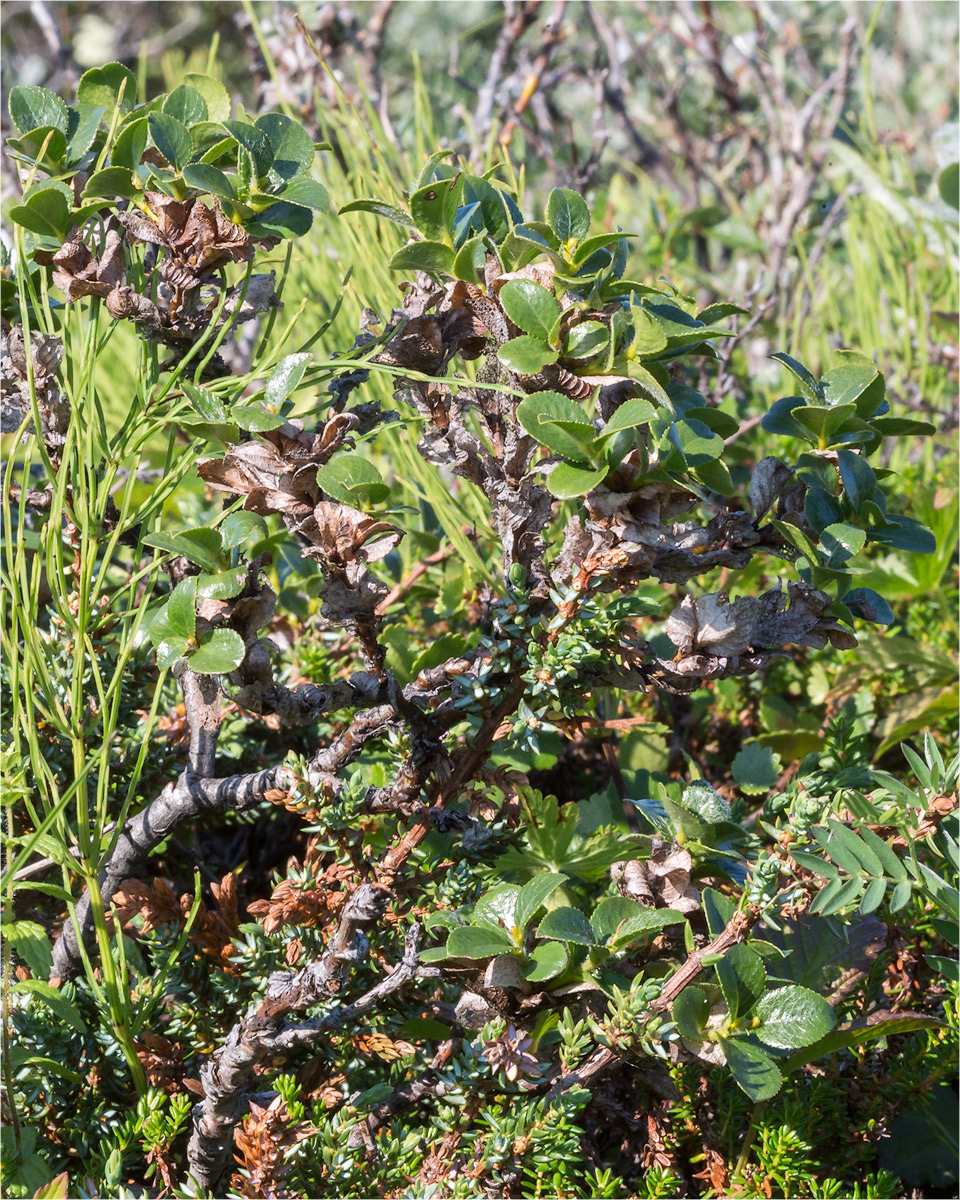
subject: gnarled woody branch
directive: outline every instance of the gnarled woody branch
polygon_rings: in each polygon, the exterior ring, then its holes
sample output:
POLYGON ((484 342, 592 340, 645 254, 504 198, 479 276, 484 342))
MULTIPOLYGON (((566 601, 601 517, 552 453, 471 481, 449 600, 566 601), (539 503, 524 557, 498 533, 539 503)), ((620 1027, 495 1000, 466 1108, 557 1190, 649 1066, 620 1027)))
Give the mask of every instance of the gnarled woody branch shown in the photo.
POLYGON ((387 889, 365 883, 351 896, 322 958, 299 972, 277 972, 270 978, 265 997, 253 1012, 233 1027, 225 1043, 208 1061, 200 1072, 206 1096, 194 1108, 193 1129, 187 1156, 190 1173, 203 1188, 213 1189, 225 1171, 233 1143, 233 1132, 249 1101, 248 1088, 258 1063, 315 1041, 324 1031, 340 1028, 373 1009, 385 997, 411 979, 417 970, 420 927, 414 923, 406 933, 402 960, 395 970, 353 1003, 313 1019, 297 1023, 286 1021, 287 1014, 305 1009, 329 999, 339 992, 351 968, 364 959, 370 946, 364 931, 382 916, 390 895, 387 889))

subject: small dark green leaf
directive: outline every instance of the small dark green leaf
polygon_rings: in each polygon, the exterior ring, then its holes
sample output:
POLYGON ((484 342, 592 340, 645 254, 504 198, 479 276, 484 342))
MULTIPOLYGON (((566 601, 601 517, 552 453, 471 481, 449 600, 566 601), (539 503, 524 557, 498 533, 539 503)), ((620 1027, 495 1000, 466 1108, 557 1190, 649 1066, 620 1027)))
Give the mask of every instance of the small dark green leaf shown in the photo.
POLYGON ((196 632, 196 616, 197 576, 189 576, 178 584, 171 593, 165 608, 166 624, 175 636, 188 639, 193 638, 196 632))
POLYGON ((245 658, 245 646, 242 638, 231 629, 216 629, 202 640, 200 646, 189 658, 190 669, 199 674, 224 674, 235 670, 245 658))
POLYGON ((710 1014, 710 1004, 704 992, 696 986, 688 986, 682 990, 672 1005, 672 1017, 681 1036, 689 1041, 698 1042, 702 1039, 702 1035, 710 1014))
POLYGON ((648 401, 641 398, 634 398, 626 401, 617 408, 601 432, 600 437, 606 437, 623 430, 637 428, 646 424, 658 417, 658 410, 648 401))
POLYGON ((731 1016, 736 1018, 750 1010, 763 993, 766 983, 766 971, 760 956, 746 944, 736 944, 728 950, 721 961, 715 965, 721 988, 731 1016))
POLYGON ((935 434, 936 426, 929 422, 905 418, 889 417, 877 417, 871 422, 875 429, 884 436, 925 436, 935 434))
POLYGON ((110 161, 113 167, 124 167, 132 172, 139 166, 148 141, 149 130, 147 118, 143 117, 131 121, 123 126, 116 138, 111 150, 110 161))
POLYGON ((819 532, 827 526, 841 522, 842 514, 840 506, 834 496, 818 486, 808 487, 804 502, 804 516, 813 529, 819 532))
POLYGON ((123 198, 132 199, 142 195, 134 182, 131 170, 121 166, 111 166, 91 175, 84 186, 83 197, 123 198))
POLYGON ((859 510, 860 505, 866 500, 871 500, 876 493, 877 479, 872 467, 867 463, 861 455, 848 450, 840 449, 838 453, 839 466, 844 489, 855 511, 859 510))
POLYGON ((252 432, 264 432, 278 428, 285 423, 285 418, 280 414, 267 411, 255 404, 235 405, 230 411, 230 418, 239 428, 252 432))
POLYGON ((761 425, 764 430, 780 435, 800 438, 807 441, 813 441, 810 431, 791 416, 793 410, 803 407, 805 403, 804 398, 797 396, 789 396, 776 401, 762 419, 761 425))
POLYGON ((68 108, 69 125, 67 132, 67 156, 69 165, 77 165, 90 149, 96 138, 104 112, 104 107, 79 104, 68 108))
POLYGON ((222 83, 210 76, 196 73, 187 73, 184 77, 184 82, 197 92, 202 97, 207 109, 207 119, 211 122, 222 122, 230 117, 231 105, 230 98, 222 83))
POLYGON ((848 560, 860 552, 866 540, 866 533, 857 527, 844 523, 828 525, 820 533, 820 545, 827 558, 828 565, 835 567, 844 565, 848 560))
POLYGON ((219 532, 215 529, 202 528, 182 531, 175 533, 160 532, 151 534, 144 538, 145 544, 186 557, 190 561, 208 571, 217 571, 222 564, 220 558, 221 542, 219 532))
POLYGON ((669 438, 681 451, 688 466, 698 466, 720 457, 724 450, 724 443, 722 438, 715 434, 702 422, 695 420, 689 421, 683 420, 675 423, 670 427, 669 438))
POLYGON ((172 637, 162 639, 156 646, 157 665, 161 670, 170 668, 187 654, 188 644, 187 639, 172 637))
POLYGON ((787 368, 800 384, 803 394, 809 402, 818 405, 824 400, 819 386, 816 380, 809 370, 802 364, 785 353, 778 352, 769 356, 774 360, 779 362, 787 368))
POLYGON ((154 145, 172 167, 179 171, 187 164, 192 152, 192 142, 189 131, 183 123, 171 115, 162 113, 150 113, 147 119, 150 137, 154 145))
POLYGON ((857 401, 879 374, 877 367, 872 364, 850 363, 831 369, 822 376, 820 384, 824 401, 830 406, 852 404, 856 405, 857 401))
POLYGON ((740 424, 736 417, 720 409, 707 406, 695 406, 685 410, 683 416, 685 420, 695 419, 703 423, 713 432, 723 438, 727 438, 738 432, 740 424))
POLYGON ((737 1084, 755 1103, 770 1099, 778 1093, 782 1084, 782 1077, 779 1069, 773 1059, 761 1049, 741 1039, 720 1037, 718 1041, 737 1084))

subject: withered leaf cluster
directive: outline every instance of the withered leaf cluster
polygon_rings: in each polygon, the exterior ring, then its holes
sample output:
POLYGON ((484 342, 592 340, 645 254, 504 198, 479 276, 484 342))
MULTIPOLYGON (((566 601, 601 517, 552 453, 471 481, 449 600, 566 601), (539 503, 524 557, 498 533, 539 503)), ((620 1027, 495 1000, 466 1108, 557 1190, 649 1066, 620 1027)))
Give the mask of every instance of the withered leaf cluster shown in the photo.
MULTIPOLYGON (((256 238, 228 220, 215 200, 209 206, 196 198, 180 201, 153 191, 145 194, 146 211, 134 207, 110 217, 101 231, 83 232, 75 227, 57 252, 37 251, 37 261, 54 265, 53 281, 70 302, 86 296, 100 296, 113 319, 132 321, 148 339, 162 343, 183 355, 209 327, 222 301, 218 324, 230 320, 235 324, 243 323, 280 304, 274 288, 275 273, 251 276, 245 289, 241 284, 226 289, 217 273, 229 263, 251 261, 258 246, 269 247, 276 244, 276 238, 256 238), (154 266, 145 270, 142 284, 137 273, 130 270, 127 251, 136 242, 150 245, 147 259, 154 266)), ((227 373, 223 362, 215 357, 207 367, 206 378, 227 373)))
MULTIPOLYGON (((69 405, 60 390, 56 376, 65 349, 60 337, 33 332, 30 339, 30 360, 40 422, 39 434, 52 456, 57 459, 65 440, 70 418, 69 405)), ((3 331, 0 346, 0 433, 14 432, 32 410, 26 348, 22 326, 3 331)))

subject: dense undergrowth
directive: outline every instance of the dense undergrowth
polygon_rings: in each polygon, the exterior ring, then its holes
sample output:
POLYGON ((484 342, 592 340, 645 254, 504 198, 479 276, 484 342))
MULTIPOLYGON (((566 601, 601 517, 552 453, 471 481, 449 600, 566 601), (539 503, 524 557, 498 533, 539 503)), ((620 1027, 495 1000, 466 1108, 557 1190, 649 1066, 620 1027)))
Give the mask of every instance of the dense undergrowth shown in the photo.
POLYGON ((453 5, 319 10, 207 5, 224 38, 217 53, 204 23, 157 59, 53 67, 9 90, 3 320, 4 1179, 9 1196, 951 1196, 956 1182, 957 712, 956 159, 894 134, 906 116, 929 133, 956 114, 956 96, 883 6, 843 25, 831 5, 692 12, 639 5, 481 6, 472 29, 457 28, 453 5), (411 63, 387 34, 417 13, 438 31, 411 63), (436 45, 460 34, 457 67, 441 72, 436 45), (884 88, 907 56, 911 88, 884 88), (460 77, 475 78, 476 107, 466 109, 460 77))

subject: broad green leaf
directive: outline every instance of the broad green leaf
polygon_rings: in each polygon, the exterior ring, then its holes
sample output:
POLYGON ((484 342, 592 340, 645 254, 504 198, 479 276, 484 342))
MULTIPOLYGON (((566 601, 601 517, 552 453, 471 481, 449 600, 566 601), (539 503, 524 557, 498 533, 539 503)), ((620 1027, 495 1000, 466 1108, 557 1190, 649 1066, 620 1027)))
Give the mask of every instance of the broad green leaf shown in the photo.
POLYGON ((311 230, 313 219, 312 210, 305 208, 298 204, 291 204, 282 200, 257 213, 255 221, 245 222, 245 227, 249 233, 257 237, 269 237, 290 238, 302 236, 311 230))
POLYGON ((627 373, 645 395, 647 399, 663 407, 669 411, 673 411, 669 395, 660 381, 652 372, 636 360, 627 363, 627 373))
POLYGON ((66 139, 62 132, 54 127, 44 126, 30 132, 19 138, 9 138, 7 144, 10 148, 30 160, 42 164, 43 168, 53 173, 59 173, 63 166, 66 153, 66 139))
POLYGON ((183 170, 183 178, 191 187, 199 189, 221 198, 235 200, 237 195, 232 179, 210 163, 189 163, 183 170))
POLYGON ((308 352, 289 354, 275 367, 267 381, 265 389, 265 402, 278 407, 298 386, 305 372, 312 355, 308 352))
POLYGON ((719 936, 727 926, 736 910, 736 906, 731 899, 713 888, 705 888, 702 894, 702 902, 709 933, 712 938, 719 936))
POLYGON ((171 667, 186 655, 188 648, 187 639, 172 637, 161 639, 156 645, 157 664, 160 669, 167 669, 171 667))
POLYGON ((831 862, 823 859, 812 853, 791 848, 791 855, 798 865, 823 877, 831 880, 839 878, 838 868, 831 862))
POLYGON ((239 120, 226 120, 222 122, 224 128, 251 156, 257 178, 266 176, 273 163, 273 151, 270 139, 264 128, 239 120))
POLYGON ((812 437, 808 429, 793 418, 792 411, 805 406, 805 400, 798 396, 789 396, 780 399, 773 404, 761 421, 761 425, 764 430, 783 436, 789 436, 811 441, 812 437))
POLYGON ((504 928, 510 934, 511 942, 518 943, 521 931, 517 928, 516 911, 520 890, 516 884, 501 884, 490 889, 482 894, 474 908, 472 919, 474 925, 490 926, 497 929, 504 928))
POLYGON ((584 360, 595 356, 608 349, 610 341, 610 331, 607 325, 593 320, 587 320, 572 327, 564 340, 563 354, 566 359, 584 360))
MULTIPOLYGON (((670 925, 681 923, 684 919, 683 914, 671 909, 652 909, 639 906, 629 915, 621 914, 621 918, 608 938, 609 948, 615 951, 619 950, 670 925)), ((612 911, 601 914, 601 920, 608 924, 618 914, 612 911)), ((598 907, 597 913, 608 903, 605 899, 598 907)), ((612 896, 611 900, 619 899, 612 896)))
POLYGON ((719 458, 709 462, 702 463, 691 469, 693 474, 704 484, 709 488, 724 496, 731 496, 735 494, 736 488, 725 464, 719 458))
POLYGON ((13 948, 30 970, 34 977, 45 980, 49 976, 52 963, 52 949, 50 939, 45 929, 38 922, 27 920, 18 920, 2 924, 2 933, 8 944, 13 948))
POLYGON ((179 171, 187 164, 192 152, 192 142, 189 131, 183 123, 171 115, 162 112, 150 113, 147 119, 150 137, 154 145, 172 167, 179 171))
POLYGON ((911 897, 913 888, 912 880, 906 879, 898 883, 893 890, 889 903, 889 910, 891 914, 898 912, 908 903, 911 897))
POLYGON ((33 995, 45 1003, 60 1019, 86 1038, 89 1031, 79 1012, 71 1001, 60 991, 44 981, 29 979, 14 983, 11 989, 12 993, 33 995))
POLYGON ((340 216, 355 212, 366 212, 389 220, 395 223, 410 229, 415 229, 416 225, 409 214, 398 208, 373 199, 357 199, 342 206, 337 210, 340 216))
POLYGON ((883 878, 872 880, 867 886, 860 903, 859 910, 864 916, 873 912, 879 907, 883 900, 886 892, 887 884, 883 878))
POLYGON ((506 314, 512 322, 526 333, 544 342, 549 342, 553 328, 560 315, 560 307, 553 295, 545 288, 531 280, 509 280, 500 290, 498 298, 506 314))
POLYGON ((51 182, 45 187, 31 189, 25 205, 16 207, 21 219, 14 217, 18 223, 30 228, 26 221, 22 219, 24 208, 37 217, 54 232, 55 236, 64 240, 69 229, 74 224, 70 210, 72 195, 64 196, 61 186, 51 182))
POLYGON ((443 243, 430 241, 419 241, 403 247, 392 256, 389 265, 392 270, 422 270, 429 274, 438 275, 452 274, 455 255, 452 248, 443 243))
POLYGON ((110 158, 111 165, 115 167, 124 167, 133 172, 139 166, 148 141, 149 130, 147 118, 143 117, 129 122, 120 130, 112 147, 110 158))
POLYGON ((898 1014, 881 1011, 873 1013, 867 1018, 854 1021, 835 1029, 781 1062, 783 1073, 787 1075, 807 1064, 845 1049, 867 1045, 875 1041, 899 1034, 943 1028, 943 1023, 937 1018, 923 1014, 898 1014))
POLYGON ((536 393, 521 402, 516 411, 517 419, 525 430, 539 442, 554 452, 579 463, 589 463, 589 456, 584 449, 583 439, 591 439, 596 435, 592 425, 575 402, 557 392, 546 391, 536 393), (582 427, 582 431, 576 436, 567 431, 571 425, 582 427))
POLYGON ((243 640, 237 633, 229 629, 217 629, 202 639, 199 647, 189 658, 190 669, 199 674, 223 674, 235 670, 243 660, 246 652, 243 640))
POLYGON ((841 432, 856 412, 855 405, 839 405, 831 408, 824 405, 804 405, 791 410, 792 419, 809 431, 817 440, 819 447, 824 448, 832 442, 836 434, 841 432))
POLYGON ((854 404, 860 416, 871 416, 873 410, 865 413, 861 411, 857 401, 877 378, 880 373, 874 364, 849 363, 829 370, 821 377, 820 385, 824 401, 831 406, 854 404))
POLYGON ((634 359, 642 359, 656 356, 667 348, 667 336, 663 327, 654 315, 641 308, 637 295, 633 294, 629 318, 633 328, 628 337, 626 347, 627 353, 634 359))
POLYGON ((230 412, 230 419, 241 429, 254 432, 265 432, 272 429, 278 428, 285 423, 285 418, 281 414, 269 412, 254 403, 249 405, 234 405, 230 412))
POLYGON ((795 359, 785 353, 777 352, 768 357, 783 364, 800 384, 803 395, 815 405, 822 403, 823 399, 819 384, 809 370, 795 359))
POLYGON ((876 493, 877 485, 876 475, 872 468, 861 455, 848 450, 840 449, 838 453, 839 466, 844 489, 855 511, 859 509, 864 500, 871 500, 876 493))
POLYGON ((338 454, 331 461, 317 469, 316 476, 317 483, 332 498, 356 507, 364 507, 380 503, 388 498, 389 490, 376 467, 368 460, 353 454, 338 454))
POLYGON ((281 194, 284 201, 306 207, 321 212, 328 212, 330 207, 329 195, 326 189, 320 183, 310 179, 294 179, 284 187, 281 194))
POLYGON ((119 197, 130 199, 140 196, 141 193, 135 184, 131 170, 124 166, 111 166, 91 175, 84 186, 83 196, 108 198, 119 197))
POLYGON ((167 96, 162 105, 161 111, 175 118, 182 124, 187 127, 195 123, 209 120, 208 108, 205 100, 195 88, 186 83, 178 86, 167 96))
POLYGON ((105 110, 102 106, 94 106, 79 104, 68 108, 67 151, 68 164, 72 166, 79 163, 95 142, 105 110))
POLYGON ((554 188, 549 195, 545 211, 546 220, 562 245, 572 239, 579 241, 585 237, 590 227, 590 212, 583 198, 577 193, 568 189, 554 188))
POLYGON ((225 422, 227 418, 227 410, 220 397, 207 389, 198 386, 188 381, 184 381, 181 385, 184 392, 191 402, 194 409, 204 420, 215 424, 225 422))
POLYGON ((561 462, 552 469, 547 480, 547 490, 557 499, 573 499, 586 494, 603 482, 608 470, 606 466, 595 469, 590 469, 567 462, 561 462))
POLYGON ((166 623, 174 635, 187 639, 195 637, 196 628, 197 576, 190 576, 178 583, 171 593, 166 605, 166 623))
POLYGON ((844 565, 847 560, 857 555, 863 547, 866 540, 866 533, 857 527, 844 523, 828 525, 820 533, 820 546, 827 556, 827 564, 834 567, 844 565))
POLYGON ((760 1048, 742 1039, 720 1037, 718 1041, 737 1084, 755 1103, 770 1099, 778 1093, 782 1084, 782 1077, 779 1068, 772 1058, 760 1048))
POLYGON ((207 108, 207 116, 210 122, 222 122, 229 118, 231 109, 230 97, 222 83, 208 75, 193 73, 187 73, 184 77, 184 82, 196 91, 203 99, 207 108))
POLYGON ((749 1011, 763 994, 766 983, 766 972, 760 956, 745 944, 736 944, 730 948, 716 965, 718 980, 731 1017, 737 1018, 749 1011))
POLYGON ((780 776, 780 760, 768 747, 751 743, 743 746, 734 759, 731 767, 732 773, 740 788, 745 794, 754 795, 765 793, 775 786, 780 776))
POLYGON ((539 338, 524 335, 511 339, 498 349, 498 359, 509 370, 521 375, 534 375, 540 372, 545 364, 556 362, 559 356, 558 351, 539 338))
POLYGON ((825 999, 809 989, 795 986, 789 986, 766 992, 753 1011, 762 1024, 753 1031, 760 1040, 773 1047, 784 1049, 796 1049, 810 1045, 827 1035, 835 1026, 835 1013, 825 999))
POLYGON ((447 940, 446 949, 448 957, 476 959, 484 959, 508 952, 514 948, 512 940, 506 931, 487 927, 464 926, 453 930, 447 940))
POLYGON ((718 408, 706 406, 696 406, 685 410, 683 414, 684 419, 688 421, 692 419, 698 420, 708 427, 711 431, 723 438, 728 438, 739 430, 740 424, 736 417, 718 408))
POLYGON ((658 411, 649 401, 639 398, 634 398, 626 401, 617 408, 610 419, 602 429, 600 436, 604 437, 623 430, 636 428, 646 424, 658 417, 658 411))
POLYGON ((245 583, 247 572, 244 566, 214 573, 205 573, 196 578, 196 591, 198 597, 220 599, 228 599, 238 596, 242 591, 245 583))
POLYGON ((529 982, 544 982, 556 977, 567 967, 569 960, 567 952, 562 942, 554 941, 545 941, 536 945, 530 953, 530 961, 521 966, 521 973, 529 982))
POLYGON ((9 90, 8 109, 12 121, 19 131, 25 134, 42 127, 51 127, 57 129, 66 137, 69 127, 69 120, 67 107, 63 100, 53 92, 38 86, 16 85, 9 90))
POLYGON ((925 436, 935 434, 936 426, 931 423, 908 418, 888 417, 884 416, 873 419, 871 423, 877 431, 886 437, 893 436, 925 436))
POLYGON ((556 888, 565 882, 565 877, 558 873, 546 873, 535 877, 520 889, 517 899, 515 913, 516 924, 522 932, 539 909, 556 888))
POLYGON ((93 106, 101 106, 111 112, 116 106, 122 89, 123 95, 119 105, 121 114, 125 115, 133 109, 137 101, 137 83, 135 74, 120 63, 113 62, 91 69, 84 73, 79 82, 77 89, 77 98, 79 102, 93 106))
POLYGON ((698 313, 698 320, 707 324, 713 324, 732 315, 750 315, 750 310, 730 302, 721 302, 710 305, 698 313))
POLYGON ((537 933, 540 938, 545 937, 586 946, 595 946, 600 944, 587 917, 580 910, 568 907, 563 907, 550 911, 540 923, 537 933))
POLYGON ((415 224, 425 239, 438 242, 448 242, 451 232, 450 225, 446 219, 446 215, 453 216, 463 188, 462 175, 450 180, 434 180, 415 190, 409 198, 411 216, 415 224))
POLYGON ((818 486, 809 486, 804 499, 804 517, 814 530, 818 532, 828 526, 841 522, 842 516, 840 505, 834 496, 818 486))
POLYGON ((144 538, 145 544, 183 556, 207 571, 216 571, 222 565, 220 559, 221 542, 219 532, 215 529, 204 528, 180 531, 176 533, 160 532, 151 534, 144 538))
POLYGON ((690 421, 682 420, 670 425, 669 438, 681 451, 688 465, 695 466, 709 462, 720 457, 724 451, 724 440, 714 433, 702 422, 695 420, 690 421))
MULTIPOLYGON (((316 149, 312 139, 302 125, 286 116, 278 113, 269 113, 257 118, 254 127, 266 136, 272 157, 269 167, 270 175, 274 174, 282 180, 291 180, 309 171, 315 157, 316 149)), ((284 189, 284 196, 293 202, 293 197, 284 189)), ((258 174, 264 174, 257 161, 258 174)))
POLYGON ((227 550, 244 544, 255 538, 259 540, 268 536, 268 527, 263 517, 256 513, 241 511, 229 514, 219 527, 223 549, 227 550))
POLYGON ((915 519, 899 514, 881 527, 871 527, 869 531, 869 540, 877 544, 884 545, 920 554, 935 554, 937 550, 936 538, 930 529, 915 519))
POLYGON ((681 991, 672 1005, 672 1016, 680 1035, 688 1041, 699 1042, 710 1014, 710 1004, 704 992, 696 986, 688 986, 681 991))

